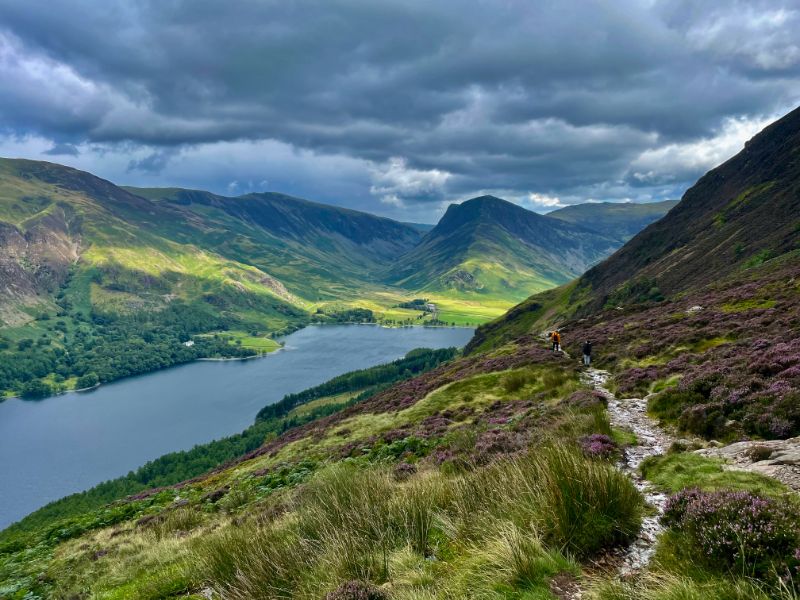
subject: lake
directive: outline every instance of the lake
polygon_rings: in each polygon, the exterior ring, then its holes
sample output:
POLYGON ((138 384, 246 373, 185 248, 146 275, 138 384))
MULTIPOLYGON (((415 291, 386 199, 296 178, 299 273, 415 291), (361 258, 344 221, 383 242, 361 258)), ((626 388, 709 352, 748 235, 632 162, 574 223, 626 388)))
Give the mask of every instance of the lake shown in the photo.
POLYGON ((124 474, 161 455, 242 431, 253 422, 256 414, 263 406, 279 401, 284 395, 315 386, 343 373, 395 360, 414 348, 462 347, 472 337, 471 328, 387 328, 357 325, 310 326, 285 338, 285 349, 258 360, 220 362, 201 361, 111 383, 89 392, 70 393, 38 401, 10 400, 0 403, 0 529, 51 501, 124 474))

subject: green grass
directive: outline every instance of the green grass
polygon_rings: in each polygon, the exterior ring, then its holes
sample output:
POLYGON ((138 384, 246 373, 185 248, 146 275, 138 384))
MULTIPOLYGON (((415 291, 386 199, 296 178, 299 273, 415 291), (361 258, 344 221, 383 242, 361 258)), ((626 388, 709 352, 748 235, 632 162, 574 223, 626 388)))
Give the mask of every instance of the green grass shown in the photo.
POLYGON ((766 309, 773 308, 776 304, 775 300, 769 299, 758 299, 752 298, 749 299, 723 304, 722 307, 723 312, 730 313, 736 313, 759 309, 766 309))
POLYGON ((562 573, 578 574, 579 566, 562 553, 563 547, 577 554, 591 554, 601 547, 626 539, 637 530, 643 501, 627 478, 610 466, 594 463, 564 448, 553 448, 533 455, 506 460, 484 469, 451 478, 435 471, 421 474, 406 483, 397 483, 382 466, 365 468, 352 464, 336 464, 317 473, 301 495, 296 514, 271 523, 248 522, 222 528, 194 543, 192 561, 206 585, 211 585, 222 597, 238 599, 257 597, 268 589, 296 598, 319 598, 343 581, 354 579, 392 586, 392 598, 453 597, 547 598, 549 578, 562 573))
POLYGON ((281 347, 280 343, 273 339, 265 336, 254 336, 243 331, 231 330, 232 331, 215 332, 228 338, 231 344, 237 345, 247 349, 251 349, 260 353, 267 353, 278 349, 281 347))
POLYGON ((686 488, 697 487, 706 491, 726 489, 743 490, 771 496, 777 496, 789 492, 788 488, 776 480, 756 473, 734 470, 726 470, 721 460, 703 457, 693 453, 671 453, 663 456, 649 458, 644 461, 641 468, 644 477, 665 491, 676 492, 686 488))
POLYGON ((670 377, 657 380, 651 383, 649 391, 652 393, 659 393, 669 388, 676 386, 682 377, 680 374, 670 376, 670 377))

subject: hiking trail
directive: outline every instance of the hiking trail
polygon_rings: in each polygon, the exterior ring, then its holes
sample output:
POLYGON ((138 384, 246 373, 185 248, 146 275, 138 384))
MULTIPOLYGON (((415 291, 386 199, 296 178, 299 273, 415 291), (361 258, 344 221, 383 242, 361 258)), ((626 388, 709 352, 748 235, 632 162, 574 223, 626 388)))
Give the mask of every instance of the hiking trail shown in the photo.
POLYGON ((635 574, 647 566, 655 552, 657 536, 663 529, 659 522, 668 495, 659 491, 639 474, 639 466, 647 457, 665 454, 673 440, 657 423, 646 414, 647 398, 634 398, 618 399, 606 386, 610 376, 609 372, 589 367, 584 374, 585 381, 608 400, 608 411, 611 423, 614 427, 631 431, 636 437, 636 442, 625 448, 622 459, 616 464, 620 470, 630 476, 636 487, 643 495, 646 501, 656 509, 655 514, 644 516, 641 529, 637 537, 627 548, 620 549, 618 574, 625 577, 635 574))

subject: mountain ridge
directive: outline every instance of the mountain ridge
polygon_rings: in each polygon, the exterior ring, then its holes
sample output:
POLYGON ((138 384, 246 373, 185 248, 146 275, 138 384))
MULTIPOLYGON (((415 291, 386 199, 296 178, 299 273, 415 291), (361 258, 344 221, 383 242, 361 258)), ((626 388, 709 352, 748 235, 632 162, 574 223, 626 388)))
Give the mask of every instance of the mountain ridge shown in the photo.
POLYGON ((569 280, 613 249, 615 241, 580 226, 543 216, 496 197, 485 195, 449 206, 439 223, 385 275, 385 280, 395 285, 425 290, 455 289, 463 293, 494 294, 518 297, 533 289, 543 289, 569 280))

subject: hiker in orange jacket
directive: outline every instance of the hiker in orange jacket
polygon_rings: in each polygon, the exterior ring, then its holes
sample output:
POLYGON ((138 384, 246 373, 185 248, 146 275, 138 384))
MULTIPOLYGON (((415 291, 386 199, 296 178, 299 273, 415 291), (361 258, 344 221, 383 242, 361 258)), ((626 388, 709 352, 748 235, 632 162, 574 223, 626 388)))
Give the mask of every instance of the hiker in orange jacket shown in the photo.
POLYGON ((561 351, 561 336, 558 330, 554 330, 550 335, 552 342, 552 352, 557 352, 561 351))

